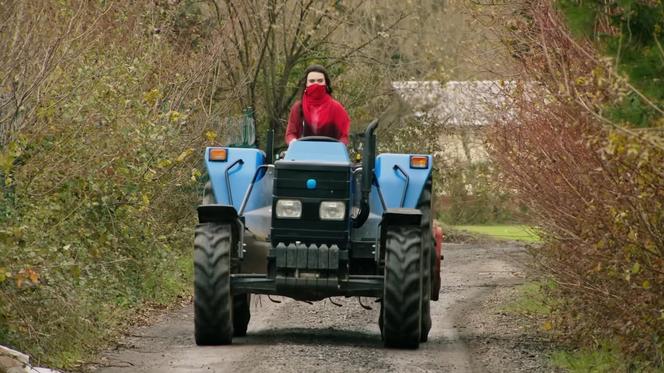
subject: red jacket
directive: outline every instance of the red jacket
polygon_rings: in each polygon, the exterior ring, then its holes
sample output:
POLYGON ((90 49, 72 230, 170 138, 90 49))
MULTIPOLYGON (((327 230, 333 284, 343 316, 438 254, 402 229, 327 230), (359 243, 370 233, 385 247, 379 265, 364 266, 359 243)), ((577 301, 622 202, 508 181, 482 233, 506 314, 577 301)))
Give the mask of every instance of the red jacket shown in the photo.
POLYGON ((285 136, 286 144, 289 144, 292 140, 297 139, 303 136, 303 127, 306 126, 304 136, 326 136, 338 139, 345 144, 348 144, 348 137, 350 125, 350 119, 345 109, 338 101, 331 99, 330 106, 328 113, 329 115, 323 123, 309 123, 309 120, 305 125, 302 116, 301 101, 295 102, 291 109, 285 136))

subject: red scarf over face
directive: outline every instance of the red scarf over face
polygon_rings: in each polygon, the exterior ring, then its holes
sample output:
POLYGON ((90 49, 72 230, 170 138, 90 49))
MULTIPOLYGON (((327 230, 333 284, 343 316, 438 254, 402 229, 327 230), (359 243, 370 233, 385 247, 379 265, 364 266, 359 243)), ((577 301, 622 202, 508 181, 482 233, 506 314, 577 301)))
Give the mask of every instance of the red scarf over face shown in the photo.
POLYGON ((325 85, 314 84, 305 89, 302 101, 302 108, 306 125, 311 127, 306 130, 308 136, 313 132, 315 133, 320 126, 333 122, 333 115, 331 102, 333 101, 328 93, 325 85))
POLYGON ((335 138, 348 145, 348 136, 350 125, 350 119, 346 111, 341 104, 332 98, 327 92, 326 86, 322 85, 311 85, 305 89, 302 100, 294 104, 291 109, 285 136, 286 143, 289 144, 294 140, 306 136, 325 136, 335 138))

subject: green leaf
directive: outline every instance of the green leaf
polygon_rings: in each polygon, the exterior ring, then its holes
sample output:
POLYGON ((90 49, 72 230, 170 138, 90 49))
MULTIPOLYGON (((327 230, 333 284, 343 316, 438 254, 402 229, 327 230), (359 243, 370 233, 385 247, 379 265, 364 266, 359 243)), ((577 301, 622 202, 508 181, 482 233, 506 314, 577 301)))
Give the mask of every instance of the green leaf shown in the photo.
POLYGON ((75 279, 76 279, 80 278, 81 272, 80 266, 75 264, 69 268, 69 272, 71 276, 75 279))

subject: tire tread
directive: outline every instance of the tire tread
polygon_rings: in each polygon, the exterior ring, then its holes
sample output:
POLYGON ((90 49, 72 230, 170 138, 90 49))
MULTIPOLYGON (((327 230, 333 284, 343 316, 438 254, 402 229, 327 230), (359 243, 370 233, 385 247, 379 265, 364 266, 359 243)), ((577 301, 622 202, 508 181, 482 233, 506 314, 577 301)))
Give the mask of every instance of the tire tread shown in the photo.
POLYGON ((222 345, 231 343, 233 334, 232 313, 232 303, 230 287, 230 262, 232 238, 230 224, 203 223, 196 226, 194 252, 194 286, 195 340, 198 345, 222 345))
POLYGON ((386 246, 385 279, 382 313, 382 333, 384 341, 386 347, 407 348, 417 348, 420 340, 421 316, 421 296, 422 292, 421 271, 421 231, 419 227, 400 226, 387 228, 386 246))

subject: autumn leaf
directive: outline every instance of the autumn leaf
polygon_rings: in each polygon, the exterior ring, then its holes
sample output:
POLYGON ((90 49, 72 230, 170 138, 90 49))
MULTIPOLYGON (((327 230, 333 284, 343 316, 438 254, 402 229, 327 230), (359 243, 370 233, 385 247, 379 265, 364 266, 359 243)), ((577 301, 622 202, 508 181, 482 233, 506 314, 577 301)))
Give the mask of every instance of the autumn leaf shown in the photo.
POLYGON ((193 153, 194 149, 193 148, 189 148, 184 151, 176 158, 176 162, 181 162, 183 161, 193 153))
POLYGON ((149 206, 150 202, 150 200, 147 194, 143 194, 142 192, 142 205, 146 207, 149 206))
POLYGON ((196 182, 199 177, 202 176, 200 171, 198 169, 194 168, 193 168, 191 172, 191 180, 192 182, 196 182))
POLYGON ((153 106, 161 97, 161 92, 157 89, 155 88, 144 94, 143 97, 144 101, 150 106, 153 106))
POLYGON ((180 112, 176 111, 171 111, 167 113, 168 117, 168 120, 173 123, 178 121, 182 116, 182 115, 180 112))
POLYGON ((206 139, 210 142, 215 142, 213 141, 217 138, 217 134, 213 131, 207 131, 205 134, 206 139))
POLYGON ((162 159, 157 163, 157 167, 160 168, 164 168, 168 167, 172 165, 172 161, 168 159, 162 159))
POLYGON ((30 281, 31 283, 35 285, 39 284, 40 276, 37 272, 31 269, 27 269, 26 272, 27 277, 30 281))

